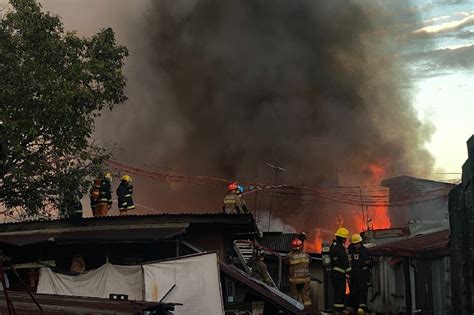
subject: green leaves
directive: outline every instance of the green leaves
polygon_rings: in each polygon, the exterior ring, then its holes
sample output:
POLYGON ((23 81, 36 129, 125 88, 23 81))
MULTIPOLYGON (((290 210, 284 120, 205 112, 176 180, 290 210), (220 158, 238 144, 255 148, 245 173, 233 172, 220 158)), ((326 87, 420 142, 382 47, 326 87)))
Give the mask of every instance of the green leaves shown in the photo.
POLYGON ((122 71, 124 59, 129 54, 126 48, 117 44, 113 30, 108 28, 89 38, 81 38, 71 32, 65 32, 59 17, 41 11, 40 5, 34 0, 9 0, 14 9, 0 23, 0 119, 3 123, 2 133, 4 156, 0 179, 0 202, 10 209, 19 207, 31 215, 58 208, 67 203, 63 199, 87 190, 91 176, 97 173, 103 161, 107 156, 104 151, 92 144, 90 137, 94 128, 94 119, 104 107, 110 108, 127 100, 124 91, 126 81, 122 71))

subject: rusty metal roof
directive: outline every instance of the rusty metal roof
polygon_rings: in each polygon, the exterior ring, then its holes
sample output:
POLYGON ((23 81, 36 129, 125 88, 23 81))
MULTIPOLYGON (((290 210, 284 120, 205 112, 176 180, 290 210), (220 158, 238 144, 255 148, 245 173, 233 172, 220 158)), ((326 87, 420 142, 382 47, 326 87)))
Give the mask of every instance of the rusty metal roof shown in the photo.
MULTIPOLYGON (((147 309, 152 308, 156 309, 157 313, 162 315, 173 314, 175 304, 165 303, 157 303, 141 301, 126 301, 112 300, 100 298, 55 295, 43 294, 33 294, 43 309, 45 315, 76 314, 117 314, 115 315, 135 314, 147 309)), ((8 291, 9 296, 18 314, 29 315, 40 314, 38 308, 26 292, 8 291)), ((4 314, 8 313, 4 294, 0 294, 0 313, 4 314)))
POLYGON ((303 311, 303 305, 300 303, 281 292, 275 289, 269 287, 259 281, 256 280, 246 273, 237 268, 237 267, 220 262, 219 264, 221 272, 238 282, 239 282, 263 300, 277 306, 287 314, 293 314, 298 315, 307 314, 307 312, 303 311))
POLYGON ((371 254, 375 256, 395 256, 406 257, 427 258, 431 258, 447 256, 449 255, 449 250, 448 246, 449 240, 449 229, 444 230, 428 234, 420 235, 406 239, 370 248, 371 254))

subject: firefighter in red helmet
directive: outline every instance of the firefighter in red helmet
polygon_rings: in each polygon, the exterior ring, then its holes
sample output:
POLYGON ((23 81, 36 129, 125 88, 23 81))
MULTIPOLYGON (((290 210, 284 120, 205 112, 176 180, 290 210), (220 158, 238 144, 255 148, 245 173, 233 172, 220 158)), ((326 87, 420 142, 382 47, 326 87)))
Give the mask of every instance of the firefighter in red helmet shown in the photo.
POLYGON ((223 209, 225 213, 233 214, 248 213, 248 209, 244 199, 241 196, 242 191, 239 190, 243 189, 234 181, 233 183, 229 184, 227 188, 227 194, 223 201, 223 209))
POLYGON ((291 242, 291 247, 292 251, 287 255, 286 261, 289 266, 289 274, 290 296, 296 300, 304 304, 305 308, 311 307, 312 303, 310 297, 310 283, 311 279, 309 269, 311 258, 303 249, 303 242, 297 238, 291 242))

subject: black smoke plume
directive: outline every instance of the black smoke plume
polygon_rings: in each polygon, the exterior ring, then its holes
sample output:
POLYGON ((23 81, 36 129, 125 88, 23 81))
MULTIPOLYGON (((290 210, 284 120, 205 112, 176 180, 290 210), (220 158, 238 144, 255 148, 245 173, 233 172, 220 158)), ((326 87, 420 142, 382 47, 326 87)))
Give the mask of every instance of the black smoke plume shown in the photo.
MULTIPOLYGON (((123 150, 115 154, 115 159, 153 165, 185 174, 218 176, 229 178, 273 182, 273 171, 264 165, 268 162, 288 169, 278 178, 281 183, 310 186, 339 184, 336 170, 367 170, 368 164, 375 164, 390 172, 431 171, 433 159, 424 147, 431 133, 431 127, 419 121, 411 103, 408 75, 396 59, 407 27, 416 19, 402 4, 396 8, 383 7, 378 1, 288 0, 158 0, 137 2, 147 9, 134 20, 128 16, 126 42, 131 52, 128 68, 130 104, 114 113, 106 115, 98 123, 98 139, 114 139, 123 150)), ((208 190, 193 186, 157 184, 147 180, 137 180, 137 201, 160 210, 173 209, 219 211, 224 191, 208 190)), ((332 223, 341 206, 337 204, 305 204, 279 198, 273 213, 298 228, 309 230, 332 223)), ((367 175, 358 175, 354 181, 357 185, 368 181, 367 175)), ((261 208, 269 208, 269 198, 265 198, 261 203, 261 208)), ((254 197, 249 195, 249 204, 253 207, 254 197)))

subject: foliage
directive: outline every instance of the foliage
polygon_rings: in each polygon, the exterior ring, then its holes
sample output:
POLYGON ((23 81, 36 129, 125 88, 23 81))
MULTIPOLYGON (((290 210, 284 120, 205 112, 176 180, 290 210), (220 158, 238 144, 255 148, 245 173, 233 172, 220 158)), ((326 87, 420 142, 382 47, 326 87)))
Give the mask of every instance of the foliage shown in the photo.
POLYGON ((89 184, 90 176, 96 175, 107 156, 104 150, 92 143, 91 136, 94 130, 94 120, 103 108, 110 108, 127 100, 124 93, 125 78, 121 70, 128 52, 125 47, 116 44, 114 32, 109 28, 103 30, 89 38, 82 38, 73 32, 65 32, 60 18, 42 10, 41 6, 34 0, 10 0, 12 9, 0 22, 0 119, 3 123, 1 134, 3 155, 0 181, 0 201, 8 209, 20 208, 30 216, 52 209, 66 210, 65 206, 72 197, 85 192, 89 184))

